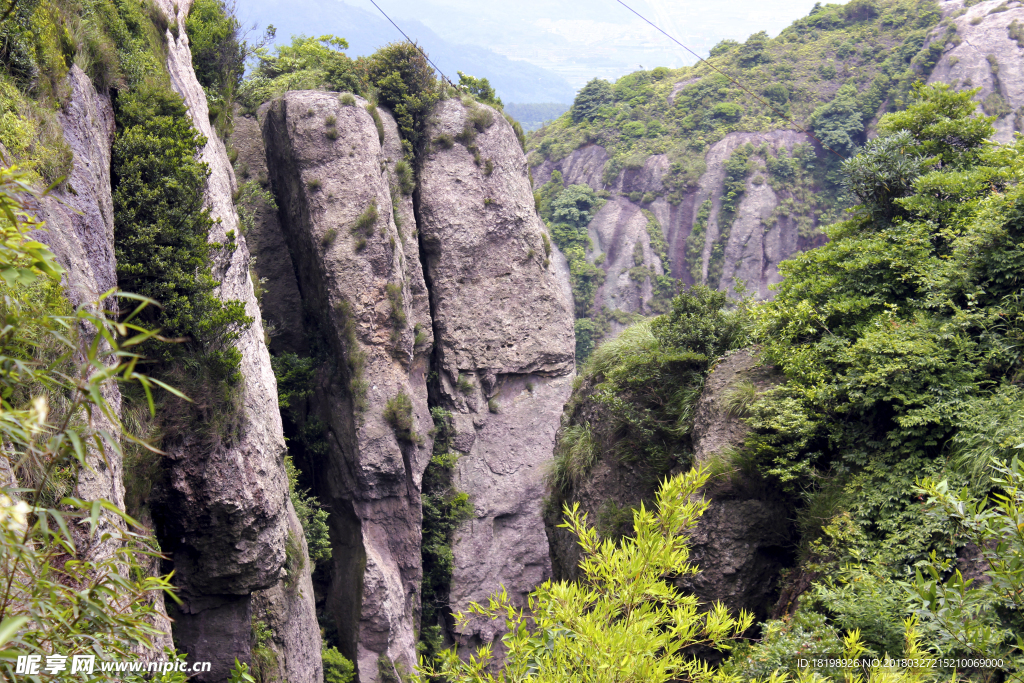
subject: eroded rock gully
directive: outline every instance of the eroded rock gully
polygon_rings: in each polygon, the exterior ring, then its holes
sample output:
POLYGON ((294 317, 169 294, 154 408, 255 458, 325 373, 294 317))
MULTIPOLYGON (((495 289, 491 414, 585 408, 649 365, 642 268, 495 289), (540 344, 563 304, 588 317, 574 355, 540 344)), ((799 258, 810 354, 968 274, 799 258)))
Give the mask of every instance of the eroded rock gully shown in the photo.
MULTIPOLYGON (((363 683, 414 667, 419 614, 422 475, 431 455, 432 407, 453 412, 460 458, 455 485, 469 494, 477 513, 459 529, 450 602, 456 610, 504 585, 519 599, 551 573, 541 514, 543 464, 550 456, 574 365, 571 301, 566 264, 554 253, 545 265, 543 226, 535 211, 524 155, 510 125, 495 111, 474 135, 478 162, 463 143, 423 152, 414 196, 404 193, 399 177, 402 148, 396 125, 386 110, 369 110, 364 99, 324 92, 291 92, 261 108, 257 118, 239 120, 231 142, 240 152, 235 168, 272 188, 279 211, 260 211, 251 235, 259 278, 267 280, 262 306, 278 325, 269 342, 274 353, 316 357, 315 391, 292 414, 293 452, 329 512, 333 558, 316 577, 317 608, 329 635, 356 664, 363 683), (399 396, 404 401, 406 422, 395 418, 399 396), (290 264, 280 258, 285 245, 290 264)), ((456 135, 466 128, 469 109, 456 99, 439 103, 431 118, 429 136, 456 135)), ((490 641, 497 635, 491 624, 476 624, 457 636, 468 642, 490 641)))

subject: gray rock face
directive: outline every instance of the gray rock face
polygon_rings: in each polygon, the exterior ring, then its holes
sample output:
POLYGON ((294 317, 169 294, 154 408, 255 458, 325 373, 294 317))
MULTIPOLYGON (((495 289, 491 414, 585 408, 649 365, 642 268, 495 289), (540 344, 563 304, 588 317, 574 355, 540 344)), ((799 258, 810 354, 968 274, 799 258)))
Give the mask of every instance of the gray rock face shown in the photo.
MULTIPOLYGON (((650 279, 639 282, 629 277, 629 270, 640 264, 657 274, 668 274, 689 284, 699 283, 727 291, 741 280, 758 299, 772 298, 769 286, 780 281, 777 264, 803 249, 818 245, 824 238, 801 238, 795 219, 787 214, 772 216, 779 204, 790 197, 786 191, 777 192, 767 183, 755 184, 756 173, 750 176, 727 239, 723 237, 720 218, 726 161, 740 145, 767 143, 774 154, 783 148, 790 151, 798 144, 813 142, 809 136, 795 131, 773 131, 762 133, 732 132, 711 147, 705 157, 706 171, 677 205, 660 196, 648 204, 639 205, 625 196, 631 193, 661 192, 669 164, 666 155, 650 156, 641 168, 623 170, 608 188, 613 195, 593 219, 588 229, 595 248, 587 257, 593 260, 604 257, 605 282, 598 290, 594 307, 649 314, 653 290, 650 279), (701 208, 707 200, 712 201, 700 257, 695 266, 697 278, 692 274, 687 254, 701 208), (668 263, 663 263, 651 249, 646 219, 640 209, 651 211, 668 243, 668 263), (713 250, 717 241, 722 241, 724 254, 720 274, 709 273, 713 250), (638 263, 633 256, 642 252, 642 259, 638 263)), ((533 173, 536 188, 549 181, 553 170, 562 171, 564 185, 584 183, 596 188, 604 187, 603 167, 609 156, 599 145, 589 145, 576 150, 557 164, 545 160, 533 173)))
MULTIPOLYGON (((480 164, 462 143, 447 149, 437 143, 422 165, 419 194, 419 222, 433 306, 440 403, 455 414, 457 449, 464 453, 456 469, 456 488, 468 492, 477 514, 460 529, 453 547, 455 561, 450 598, 453 610, 466 610, 470 601, 483 601, 502 584, 518 602, 551 572, 541 516, 544 465, 550 460, 562 406, 568 395, 574 364, 573 317, 563 264, 554 261, 544 267, 543 226, 534 208, 524 155, 511 128, 500 115, 478 104, 477 111, 491 112, 491 125, 483 124, 475 139, 480 164)), ((432 116, 430 138, 445 134, 455 137, 469 125, 470 110, 457 99, 440 103, 432 116)), ((492 642, 501 625, 479 621, 458 635, 467 643, 492 642)))
POLYGON ((1009 36, 1010 24, 1024 25, 1024 6, 992 0, 985 0, 965 9, 963 0, 946 0, 939 3, 944 15, 951 18, 962 42, 943 54, 929 78, 928 83, 941 82, 964 88, 981 87, 975 98, 981 113, 996 115, 994 140, 1003 143, 1012 141, 1014 132, 1024 130, 1024 38, 1019 42, 1009 36), (1004 8, 994 12, 998 6, 1004 8))
MULTIPOLYGON (((752 610, 760 619, 768 616, 777 598, 776 591, 780 571, 793 563, 789 548, 793 540, 788 508, 782 497, 765 482, 741 470, 712 480, 705 489, 711 504, 691 536, 691 558, 702 570, 700 574, 689 578, 681 585, 707 601, 720 601, 735 610, 743 609, 752 610)), ((768 368, 758 367, 757 349, 742 349, 722 358, 708 377, 696 407, 692 437, 696 464, 703 465, 727 448, 740 445, 748 431, 747 426, 724 409, 723 401, 740 382, 750 382, 761 392, 779 381, 768 368)))
MULTIPOLYGON (((209 240, 223 243, 229 230, 236 233, 237 248, 216 265, 214 274, 221 282, 216 294, 226 300, 241 300, 254 322, 238 339, 243 379, 239 437, 232 443, 210 448, 187 443, 172 451, 164 504, 175 509, 175 547, 166 549, 172 553, 183 601, 175 631, 175 643, 196 658, 216 663, 207 680, 223 680, 235 657, 248 660, 251 636, 250 593, 272 587, 281 580, 288 523, 288 494, 282 458, 284 443, 276 389, 260 313, 249 275, 249 252, 231 199, 236 183, 223 143, 211 128, 205 95, 194 74, 184 22, 191 3, 160 0, 159 5, 171 21, 178 24, 179 38, 167 30, 167 67, 173 87, 183 96, 194 125, 208 139, 201 158, 211 168, 206 197, 216 222, 209 240)), ((305 667, 314 671, 319 664, 319 648, 305 655, 305 667)), ((316 631, 316 621, 299 609, 305 631, 316 631)), ((288 653, 297 665, 302 653, 288 653)))
POLYGON ((252 597, 252 614, 270 627, 272 634, 268 647, 274 651, 277 662, 277 671, 264 673, 263 680, 280 680, 292 683, 323 683, 323 669, 320 654, 321 637, 316 617, 307 548, 301 524, 290 502, 288 506, 288 534, 301 548, 302 567, 293 567, 289 576, 268 589, 254 593, 252 597))
MULTIPOLYGON (((69 101, 58 113, 64 137, 73 152, 73 167, 64 188, 57 190, 43 201, 40 216, 47 223, 47 230, 37 235, 40 240, 49 244, 66 270, 66 290, 69 298, 75 305, 97 303, 100 295, 116 287, 116 264, 114 256, 114 230, 110 172, 111 150, 115 129, 113 109, 108 95, 97 93, 86 74, 76 65, 68 73, 69 101)), ((124 509, 124 466, 121 458, 110 451, 105 459, 90 448, 90 469, 82 469, 74 495, 85 500, 104 498, 124 509)), ((140 647, 134 651, 143 659, 163 655, 164 648, 173 646, 170 634, 170 625, 164 613, 162 596, 153 596, 157 612, 153 622, 163 633, 152 638, 153 648, 148 651, 140 647)), ((117 384, 111 383, 104 387, 104 396, 117 414, 121 412, 121 396, 117 384)), ((89 553, 98 556, 113 550, 113 543, 91 547, 89 553)), ((116 310, 117 300, 109 299, 99 304, 104 308, 116 310)), ((97 428, 110 427, 102 416, 96 415, 97 428)), ((160 569, 155 560, 149 568, 154 576, 160 569)), ((120 522, 108 514, 107 522, 114 526, 120 522)))
MULTIPOLYGON (((65 269, 66 289, 69 298, 75 305, 97 303, 99 296, 116 286, 116 266, 114 256, 114 234, 110 171, 111 146, 114 134, 114 116, 109 96, 98 94, 83 71, 75 65, 68 74, 71 95, 68 105, 58 113, 65 139, 73 151, 73 167, 64 189, 58 190, 43 200, 40 218, 46 221, 47 230, 36 236, 49 245, 65 269)), ((94 471, 82 470, 75 495, 88 500, 106 498, 119 507, 124 508, 123 465, 119 458, 111 457, 105 462, 97 453, 93 463, 94 471)), ((105 389, 106 397, 116 412, 120 413, 121 397, 117 385, 111 384, 105 389)), ((117 305, 115 300, 107 300, 100 305, 108 308, 117 305)))
POLYGON ((382 656, 408 671, 414 666, 420 580, 420 486, 431 448, 426 379, 431 327, 410 198, 401 197, 394 168, 401 159, 401 145, 394 121, 382 110, 383 141, 361 98, 352 106, 341 105, 336 94, 294 91, 271 103, 264 113, 263 132, 272 184, 279 204, 283 230, 296 267, 303 302, 327 350, 311 410, 326 426, 329 454, 319 462, 317 494, 333 513, 330 520, 334 553, 327 609, 337 626, 342 643, 355 643, 354 651, 344 653, 356 661, 362 682, 376 681, 382 656), (404 394, 409 399, 412 434, 401 437, 386 417, 389 402, 404 394))

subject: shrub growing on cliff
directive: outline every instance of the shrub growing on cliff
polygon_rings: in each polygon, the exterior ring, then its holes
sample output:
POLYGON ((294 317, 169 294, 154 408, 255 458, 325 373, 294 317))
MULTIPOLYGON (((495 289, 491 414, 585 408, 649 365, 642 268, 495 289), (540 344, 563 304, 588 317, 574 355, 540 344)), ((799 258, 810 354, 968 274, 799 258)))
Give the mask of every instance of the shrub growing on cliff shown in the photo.
POLYGON ((322 506, 318 499, 307 490, 299 488, 299 473, 292 461, 291 457, 285 457, 285 465, 290 499, 302 526, 307 543, 309 559, 313 562, 330 559, 332 551, 327 524, 329 513, 322 506))
POLYGON ((434 442, 431 459, 424 473, 421 499, 423 512, 421 554, 423 570, 422 596, 422 650, 430 657, 440 649, 440 621, 450 613, 448 602, 454 559, 451 547, 458 527, 473 515, 473 506, 467 494, 456 489, 453 482, 453 473, 460 454, 451 450, 455 433, 454 422, 451 412, 435 406, 431 411, 434 442))
POLYGON ((234 7, 226 4, 224 0, 196 0, 190 8, 186 23, 193 64, 197 79, 206 92, 210 116, 220 137, 225 137, 230 131, 230 121, 236 93, 242 82, 247 54, 247 47, 240 37, 240 25, 234 13, 234 7))
POLYGON ((112 149, 112 176, 115 229, 115 246, 119 283, 126 288, 158 301, 162 309, 143 312, 144 320, 158 326, 165 336, 186 338, 184 347, 166 346, 159 350, 164 358, 184 353, 205 355, 217 380, 237 380, 238 352, 230 344, 237 339, 239 329, 251 324, 240 301, 221 302, 212 292, 218 284, 210 272, 216 247, 207 240, 213 224, 205 204, 204 193, 209 170, 198 158, 205 140, 193 128, 181 98, 163 85, 146 84, 117 96, 115 111, 119 130, 112 149))
POLYGON ((432 68, 419 48, 411 42, 391 43, 360 62, 360 68, 367 82, 377 90, 378 102, 392 112, 402 138, 407 160, 412 160, 415 150, 424 142, 423 137, 427 116, 440 96, 440 87, 432 68))
POLYGON ((615 543, 601 540, 577 506, 565 508, 565 527, 580 540, 584 557, 580 565, 582 577, 578 582, 546 582, 530 593, 529 612, 513 605, 504 589, 484 605, 472 603, 467 614, 456 614, 457 623, 473 617, 504 621, 508 634, 502 639, 506 652, 503 668, 495 676, 488 672, 494 660, 489 643, 463 659, 452 649, 444 651, 434 663, 421 662, 420 682, 433 676, 466 682, 538 680, 637 681, 654 683, 675 680, 710 681, 714 675, 706 663, 687 654, 686 648, 699 644, 729 649, 733 640, 752 624, 753 617, 745 612, 734 618, 721 603, 702 611, 695 597, 683 594, 665 578, 696 574, 697 569, 689 563, 689 534, 708 505, 697 497, 707 477, 704 473, 693 471, 666 480, 658 493, 654 510, 642 506, 634 512, 635 535, 615 543))
POLYGON ((395 397, 387 400, 383 414, 384 419, 391 427, 395 434, 396 438, 402 441, 414 443, 422 443, 422 438, 415 432, 415 420, 411 398, 404 391, 400 391, 395 397))

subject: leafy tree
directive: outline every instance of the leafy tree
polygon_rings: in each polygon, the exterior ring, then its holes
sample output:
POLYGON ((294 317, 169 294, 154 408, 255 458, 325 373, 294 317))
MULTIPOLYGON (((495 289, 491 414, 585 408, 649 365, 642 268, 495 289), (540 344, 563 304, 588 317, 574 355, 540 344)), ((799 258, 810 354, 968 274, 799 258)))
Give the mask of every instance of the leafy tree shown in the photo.
POLYGON ((224 0, 196 0, 191 7, 186 22, 186 28, 197 78, 203 87, 215 91, 236 90, 241 84, 244 71, 246 52, 244 44, 239 41, 240 24, 224 0))
POLYGON ((459 80, 459 86, 481 102, 499 107, 503 106, 500 98, 496 96, 495 90, 490 84, 488 78, 476 78, 458 71, 459 80))
POLYGON ((766 360, 778 366, 790 380, 755 404, 749 448, 766 472, 792 487, 829 481, 842 492, 837 508, 848 512, 859 530, 845 550, 877 557, 895 572, 945 547, 950 530, 948 521, 925 514, 912 492, 916 477, 929 476, 962 485, 967 475, 950 469, 942 455, 961 431, 978 422, 979 408, 999 386, 1020 373, 1021 311, 1014 289, 1020 277, 1003 268, 1020 262, 1019 224, 1021 143, 1002 148, 982 145, 990 121, 974 116, 970 93, 955 93, 943 85, 917 88, 915 101, 905 112, 883 118, 880 139, 845 167, 862 202, 847 220, 828 229, 829 244, 796 257, 782 266, 785 278, 774 301, 762 308, 758 337, 764 342, 766 360), (958 142, 949 150, 943 137, 953 131, 958 142), (998 274, 990 277, 987 263, 999 263, 998 274), (886 149, 901 156, 885 158, 886 149))
POLYGON ((263 47, 255 49, 257 64, 251 75, 241 86, 239 99, 249 110, 254 111, 261 104, 290 90, 324 89, 332 91, 346 91, 358 94, 363 92, 365 84, 353 61, 343 51, 349 48, 346 40, 332 35, 313 37, 293 36, 290 45, 278 45, 273 50, 263 47))
POLYGON ((578 123, 585 121, 593 121, 597 118, 600 108, 612 103, 614 99, 611 86, 606 80, 595 78, 586 84, 577 95, 570 110, 570 114, 573 122, 578 123))
POLYGON ((597 683, 618 681, 661 682, 677 679, 709 681, 714 677, 708 664, 687 654, 686 648, 699 644, 728 649, 731 641, 752 624, 752 616, 744 612, 735 618, 719 603, 704 611, 695 597, 682 594, 668 579, 698 572, 689 562, 688 535, 708 506, 697 494, 707 479, 707 472, 691 471, 666 480, 659 491, 654 511, 642 506, 634 512, 635 535, 616 542, 601 538, 577 507, 567 508, 564 526, 578 538, 585 556, 580 565, 582 580, 575 582, 546 582, 530 593, 528 611, 513 605, 504 589, 485 605, 472 604, 468 614, 456 615, 460 623, 474 616, 504 621, 507 633, 502 640, 506 650, 504 666, 497 674, 489 672, 494 657, 488 644, 462 659, 453 648, 442 653, 434 663, 422 662, 418 681, 429 681, 433 676, 466 682, 531 680, 540 682, 589 681, 597 683))
POLYGON ((427 116, 440 96, 440 85, 424 53, 416 44, 410 42, 390 43, 359 63, 367 82, 377 89, 380 103, 390 109, 395 118, 406 149, 406 155, 411 158, 415 149, 422 142, 427 116))
POLYGON ((840 88, 832 100, 817 108, 811 118, 814 132, 823 144, 842 155, 849 155, 859 143, 864 126, 857 100, 857 90, 853 85, 847 84, 840 88))

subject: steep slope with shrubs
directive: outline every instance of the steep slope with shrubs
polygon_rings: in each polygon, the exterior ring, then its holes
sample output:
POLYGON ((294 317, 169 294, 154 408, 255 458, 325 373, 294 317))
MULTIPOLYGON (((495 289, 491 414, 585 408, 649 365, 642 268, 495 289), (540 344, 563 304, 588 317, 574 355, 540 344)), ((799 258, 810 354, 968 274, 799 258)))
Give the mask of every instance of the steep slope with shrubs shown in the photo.
MULTIPOLYGON (((662 313, 677 287, 700 283, 729 292, 741 281, 758 299, 771 298, 770 286, 779 282, 778 264, 793 254, 821 244, 825 238, 819 227, 836 219, 849 201, 839 184, 838 165, 868 139, 880 115, 904 107, 912 83, 919 79, 985 87, 976 97, 980 109, 997 116, 998 139, 1005 141, 1019 126, 1020 54, 1013 27, 1023 11, 1017 4, 988 0, 966 8, 959 2, 859 0, 843 5, 819 6, 772 39, 757 33, 742 44, 727 40, 714 48, 707 62, 676 71, 662 68, 627 75, 613 84, 595 79, 581 90, 571 111, 530 137, 528 145, 535 187, 543 203, 584 184, 604 202, 579 229, 581 250, 575 257, 574 284, 581 351, 636 316, 662 313)), ((546 216, 555 234, 563 219, 546 216)))
MULTIPOLYGON (((6 106, 0 143, 39 182, 60 181, 38 208, 50 225, 46 236, 66 268, 67 294, 72 303, 88 303, 114 286, 160 301, 132 315, 134 321, 178 343, 110 337, 107 343, 135 345, 148 375, 186 391, 191 402, 172 392, 144 390, 138 383, 104 385, 106 429, 121 435, 121 445, 90 469, 56 461, 47 464, 87 502, 105 498, 113 510, 124 509, 155 531, 156 539, 139 538, 130 548, 162 547, 163 560, 141 556, 131 574, 176 572, 174 583, 182 604, 167 602, 174 612, 173 644, 167 620, 154 613, 156 631, 131 646, 146 657, 160 656, 167 646, 214 664, 207 680, 225 680, 237 656, 265 681, 286 674, 290 680, 320 680, 320 651, 301 642, 318 633, 310 591, 303 597, 298 587, 310 581, 303 532, 291 504, 282 456, 284 447, 274 379, 248 272, 248 255, 232 202, 233 178, 224 146, 211 124, 206 96, 196 79, 185 27, 189 4, 25 2, 0 25, 7 47, 1 79, 6 106), (288 622, 259 642, 252 635, 268 616, 253 613, 253 593, 265 589, 278 592, 273 610, 288 614, 288 622)), ((136 301, 107 299, 111 316, 128 316, 136 301)), ((106 551, 88 551, 87 562, 101 561, 103 552, 124 552, 108 542, 106 551)), ((222 3, 211 3, 221 22, 232 25, 222 3)), ((237 34, 230 31, 218 39, 238 51, 237 34)), ((162 612, 162 596, 150 594, 145 602, 162 612)))
MULTIPOLYGON (((1019 289, 1022 258, 1020 169, 1024 153, 1019 136, 1008 145, 990 144, 996 118, 977 115, 976 93, 939 85, 914 87, 908 109, 881 117, 877 137, 838 169, 843 185, 857 203, 844 220, 824 228, 828 243, 781 263, 784 278, 772 302, 727 304, 725 295, 697 286, 673 299, 671 312, 636 324, 596 349, 582 371, 560 432, 552 483, 559 502, 580 502, 604 537, 630 533, 630 509, 652 497, 657 476, 702 464, 711 465, 711 513, 696 526, 692 541, 703 575, 688 585, 697 593, 759 611, 759 639, 742 645, 727 661, 723 672, 747 678, 785 671, 795 675, 793 648, 843 652, 843 634, 857 631, 867 654, 925 652, 954 657, 998 653, 1009 681, 1024 663, 1020 639, 1020 577, 1004 559, 1019 554, 1020 446, 1021 315, 1019 289), (750 502, 782 506, 764 517, 762 532, 745 539, 737 523, 759 519, 750 502), (793 519, 793 529, 778 528, 769 519, 793 519), (728 550, 737 538, 742 552, 728 550)), ((556 569, 566 574, 575 558, 552 512, 548 523, 556 569)))

